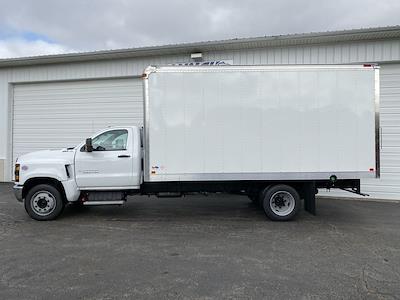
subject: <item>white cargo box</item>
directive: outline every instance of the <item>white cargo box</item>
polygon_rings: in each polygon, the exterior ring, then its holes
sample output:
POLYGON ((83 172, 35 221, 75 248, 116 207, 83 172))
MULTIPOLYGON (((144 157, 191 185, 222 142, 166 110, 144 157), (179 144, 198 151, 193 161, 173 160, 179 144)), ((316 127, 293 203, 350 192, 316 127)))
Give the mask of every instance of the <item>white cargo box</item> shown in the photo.
POLYGON ((272 180, 310 180, 327 179, 334 174, 339 179, 354 179, 379 176, 379 68, 374 66, 332 65, 316 66, 230 66, 208 67, 147 67, 144 77, 145 125, 145 148, 144 181, 272 180))

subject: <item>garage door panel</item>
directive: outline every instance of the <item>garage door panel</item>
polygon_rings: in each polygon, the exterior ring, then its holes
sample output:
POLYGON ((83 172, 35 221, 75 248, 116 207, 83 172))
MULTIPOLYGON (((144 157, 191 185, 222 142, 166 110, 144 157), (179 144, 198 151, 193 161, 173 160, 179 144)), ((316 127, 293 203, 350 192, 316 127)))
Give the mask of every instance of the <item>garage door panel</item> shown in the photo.
POLYGON ((400 113, 400 103, 396 103, 396 105, 385 107, 380 107, 381 115, 385 114, 388 115, 399 115, 400 113))
POLYGON ((400 165, 399 152, 395 153, 391 153, 386 155, 381 155, 381 172, 387 172, 390 170, 395 169, 400 171, 400 165))
MULTIPOLYGON (((119 93, 127 92, 131 91, 131 87, 126 85, 110 85, 102 87, 98 87, 96 88, 88 86, 83 88, 76 89, 67 84, 64 87, 56 90, 49 88, 46 95, 58 95, 64 97, 72 97, 78 95, 86 95, 95 94, 100 92, 103 93, 110 94, 115 91, 110 90, 110 88, 119 89, 114 92, 121 92, 119 93), (66 86, 68 88, 66 91, 66 86)), ((40 89, 32 90, 34 89, 27 89, 22 91, 20 90, 15 92, 15 95, 20 96, 38 97, 43 95, 43 91, 40 89)))
POLYGON ((400 198, 400 64, 394 64, 392 65, 385 65, 381 66, 380 79, 381 86, 380 97, 380 122, 382 133, 382 138, 380 154, 381 162, 381 179, 362 180, 362 187, 366 193, 368 193, 377 198, 400 198))
POLYGON ((389 108, 387 109, 394 108, 400 107, 400 104, 399 99, 400 95, 396 96, 386 97, 385 101, 383 104, 382 101, 380 106, 382 109, 389 108))
MULTIPOLYGON (((32 112, 43 113, 44 111, 48 114, 57 114, 61 115, 70 113, 74 114, 77 110, 82 111, 83 114, 87 113, 91 113, 94 104, 80 103, 82 104, 70 105, 64 105, 66 104, 58 105, 34 107, 28 108, 30 107, 23 107, 25 108, 15 110, 16 117, 27 116, 32 115, 32 112)), ((125 103, 120 102, 115 104, 113 103, 97 103, 96 111, 101 113, 102 112, 106 113, 110 111, 113 111, 116 106, 121 106, 121 110, 125 105, 125 103)), ((138 110, 142 109, 142 105, 139 104, 135 105, 131 105, 131 108, 138 110)))
POLYGON ((388 95, 399 95, 400 93, 400 87, 384 87, 383 85, 384 90, 382 91, 381 95, 385 96, 388 95))
MULTIPOLYGON (((57 127, 64 127, 68 129, 83 128, 87 131, 87 125, 96 124, 98 122, 88 120, 85 124, 83 120, 78 123, 74 123, 75 119, 71 118, 60 121, 62 120, 57 119, 57 125, 59 126, 52 128, 59 131, 61 129, 57 127)), ((39 130, 43 128, 43 125, 37 124, 31 124, 35 122, 28 123, 31 122, 24 119, 14 129, 15 135, 20 134, 25 134, 20 130, 28 130, 32 129, 39 130)), ((118 126, 121 122, 123 123, 132 122, 132 116, 127 117, 118 117, 118 120, 113 121, 112 119, 108 121, 106 126, 118 126)), ((139 118, 142 115, 138 114, 135 114, 135 119, 139 118)), ((36 120, 31 119, 34 121, 36 120)), ((100 122, 103 123, 103 121, 100 122)))
MULTIPOLYGON (((95 115, 91 112, 80 111, 66 110, 63 112, 51 110, 47 111, 39 110, 36 112, 44 115, 38 116, 32 116, 32 110, 30 114, 26 113, 21 113, 20 115, 16 116, 15 120, 24 120, 29 118, 30 121, 35 120, 44 120, 48 119, 55 120, 62 118, 69 119, 69 120, 77 118, 82 118, 86 117, 91 119, 89 120, 96 120, 106 118, 116 118, 120 116, 123 117, 128 117, 133 115, 129 111, 113 112, 107 111, 102 108, 96 108, 96 112, 95 115)), ((84 122, 84 120, 76 120, 79 121, 84 122)), ((94 110, 91 107, 90 110, 94 110)))
MULTIPOLYGON (((99 90, 95 92, 99 95, 94 95, 93 92, 79 92, 66 94, 60 93, 54 94, 56 93, 50 93, 46 95, 34 94, 30 94, 22 95, 14 94, 14 96, 19 97, 28 97, 30 98, 24 101, 38 100, 51 102, 54 101, 60 101, 68 99, 75 100, 73 99, 80 100, 90 100, 94 96, 100 99, 102 98, 111 99, 115 97, 115 96, 120 97, 130 97, 129 93, 131 89, 129 88, 124 91, 123 90, 112 92, 104 90, 103 92, 99 90)), ((117 88, 116 86, 112 88, 117 88)))
POLYGON ((57 149, 65 147, 75 146, 96 131, 109 126, 142 125, 143 116, 142 85, 141 79, 136 78, 118 79, 83 81, 55 82, 49 83, 22 84, 14 86, 14 94, 13 143, 13 158, 28 152, 45 149, 57 149))
POLYGON ((370 185, 364 185, 364 188, 368 190, 370 194, 371 193, 378 194, 378 195, 391 194, 394 196, 400 194, 400 187, 396 185, 374 185, 368 186, 370 185))
MULTIPOLYGON (((46 99, 40 98, 36 99, 32 98, 26 101, 21 101, 21 104, 26 104, 35 106, 40 107, 48 105, 60 105, 66 103, 65 102, 78 104, 83 103, 94 103, 89 98, 82 95, 80 97, 74 98, 59 98, 55 99, 54 97, 48 101, 46 99)), ((140 100, 143 98, 140 96, 134 96, 114 93, 112 96, 107 96, 101 95, 96 99, 95 103, 108 103, 112 100, 123 101, 124 103, 128 99, 133 99, 140 100)))
POLYGON ((400 114, 381 114, 381 126, 384 127, 397 127, 400 121, 400 114))
MULTIPOLYGON (((45 101, 43 99, 39 99, 35 102, 32 101, 35 99, 30 99, 25 101, 21 100, 20 103, 22 104, 26 104, 31 105, 37 107, 41 107, 51 105, 61 105, 65 104, 66 100, 67 99, 68 99, 68 103, 73 103, 77 105, 87 103, 93 103, 88 101, 87 97, 82 96, 79 98, 59 98, 51 100, 51 102, 45 101)), ((125 103, 128 99, 134 99, 138 101, 142 101, 142 96, 136 95, 130 96, 132 95, 127 95, 123 94, 119 95, 115 93, 112 97, 106 97, 100 96, 96 99, 96 103, 109 103, 111 99, 113 101, 118 101, 115 103, 121 102, 125 103)), ((22 108, 24 107, 19 107, 22 108)))
MULTIPOLYGON (((68 87, 68 91, 75 90, 88 90, 92 91, 101 89, 105 89, 111 86, 118 87, 124 87, 136 85, 136 86, 140 86, 142 84, 138 78, 127 78, 121 80, 134 80, 128 84, 126 81, 119 81, 119 79, 90 80, 61 81, 57 82, 46 83, 46 90, 50 92, 53 91, 63 91, 68 87), (106 81, 110 81, 103 85, 98 85, 99 82, 104 82, 106 81)), ((29 93, 32 91, 35 92, 42 92, 43 90, 41 84, 29 84, 20 84, 18 90, 15 92, 20 93, 26 92, 29 93)))
POLYGON ((400 147, 400 133, 396 133, 398 134, 387 134, 386 133, 385 138, 382 142, 382 146, 389 147, 400 147))

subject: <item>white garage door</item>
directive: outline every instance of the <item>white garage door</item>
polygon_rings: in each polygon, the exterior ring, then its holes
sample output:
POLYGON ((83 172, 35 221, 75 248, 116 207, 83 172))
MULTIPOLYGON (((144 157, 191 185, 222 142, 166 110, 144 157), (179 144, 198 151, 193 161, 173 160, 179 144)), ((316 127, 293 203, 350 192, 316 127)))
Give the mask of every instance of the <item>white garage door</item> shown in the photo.
POLYGON ((381 98, 380 109, 382 137, 381 154, 381 180, 368 180, 363 182, 363 188, 366 193, 370 193, 377 198, 387 198, 400 199, 400 64, 394 64, 390 65, 381 65, 381 98))
POLYGON ((143 106, 142 101, 142 80, 137 78, 118 79, 46 83, 24 84, 14 85, 14 93, 13 144, 13 161, 20 155, 28 152, 45 149, 56 149, 74 146, 96 131, 109 126, 142 125, 143 106))

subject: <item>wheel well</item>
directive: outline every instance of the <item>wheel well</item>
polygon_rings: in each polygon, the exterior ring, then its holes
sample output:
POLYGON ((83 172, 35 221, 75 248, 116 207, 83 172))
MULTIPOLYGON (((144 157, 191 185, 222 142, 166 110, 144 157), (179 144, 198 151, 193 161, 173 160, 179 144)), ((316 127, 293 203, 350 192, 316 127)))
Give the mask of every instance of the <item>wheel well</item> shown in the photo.
POLYGON ((24 186, 22 192, 22 198, 25 198, 27 194, 31 188, 40 184, 48 184, 58 189, 60 192, 63 198, 64 202, 66 201, 66 196, 64 188, 61 182, 56 179, 52 178, 43 177, 39 177, 37 178, 32 178, 27 180, 24 184, 24 186))
POLYGON ((293 182, 287 181, 289 182, 271 182, 260 184, 256 184, 258 185, 250 186, 247 190, 248 195, 253 194, 257 194, 268 189, 277 185, 286 185, 291 187, 295 189, 298 193, 301 199, 303 199, 305 195, 305 193, 306 185, 310 183, 308 182, 293 182))

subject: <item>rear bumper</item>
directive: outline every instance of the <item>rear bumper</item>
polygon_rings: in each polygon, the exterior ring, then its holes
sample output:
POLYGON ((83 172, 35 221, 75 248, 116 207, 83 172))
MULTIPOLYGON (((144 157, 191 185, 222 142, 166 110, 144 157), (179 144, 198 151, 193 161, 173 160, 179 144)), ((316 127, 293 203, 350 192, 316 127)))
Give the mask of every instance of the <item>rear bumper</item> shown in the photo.
POLYGON ((14 185, 13 188, 14 194, 16 198, 19 202, 23 202, 22 194, 23 186, 21 185, 14 185))

